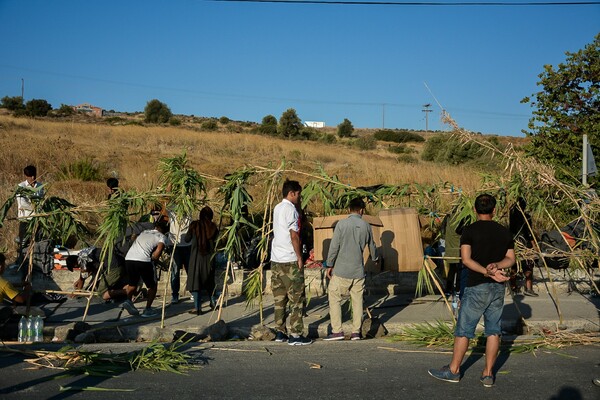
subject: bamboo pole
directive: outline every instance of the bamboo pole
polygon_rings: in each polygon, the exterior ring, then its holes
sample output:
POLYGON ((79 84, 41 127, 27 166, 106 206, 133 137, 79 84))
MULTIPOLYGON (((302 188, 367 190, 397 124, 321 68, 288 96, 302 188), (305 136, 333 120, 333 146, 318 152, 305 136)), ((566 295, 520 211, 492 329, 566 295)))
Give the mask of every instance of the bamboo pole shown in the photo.
POLYGON ((447 307, 452 318, 454 324, 456 324, 456 318, 454 315, 451 304, 448 301, 437 279, 433 273, 433 271, 430 267, 430 264, 433 264, 433 261, 430 260, 428 255, 424 259, 424 266, 442 297, 447 307))
POLYGON ((226 293, 229 270, 231 267, 232 269, 231 262, 231 255, 229 254, 226 268, 224 277, 223 288, 220 295, 218 304, 218 308, 217 321, 221 320, 222 311, 224 299, 226 293))

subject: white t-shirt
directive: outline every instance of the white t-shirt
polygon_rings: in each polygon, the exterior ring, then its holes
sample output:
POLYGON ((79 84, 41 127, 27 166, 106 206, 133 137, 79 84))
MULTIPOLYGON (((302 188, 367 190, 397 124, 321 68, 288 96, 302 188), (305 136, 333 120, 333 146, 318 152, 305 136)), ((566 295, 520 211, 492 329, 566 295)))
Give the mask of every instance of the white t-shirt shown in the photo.
MULTIPOLYGON (((17 199, 18 217, 20 218, 29 217, 34 212, 34 208, 31 202, 30 198, 23 196, 17 196, 16 201, 17 199)), ((18 184, 19 187, 28 188, 33 190, 38 189, 31 197, 38 198, 42 198, 44 195, 44 190, 39 188, 43 185, 36 181, 33 186, 29 184, 30 183, 26 180, 18 184)))
POLYGON ((298 224, 299 214, 294 204, 287 199, 283 199, 274 209, 273 220, 273 233, 274 235, 271 248, 271 262, 287 263, 297 261, 297 257, 292 244, 290 229, 299 233, 299 228, 298 224))
POLYGON ((126 255, 125 260, 132 261, 151 262, 151 258, 152 254, 160 242, 161 243, 165 243, 166 239, 165 235, 155 229, 150 230, 145 230, 138 236, 126 255))
POLYGON ((191 219, 188 215, 183 219, 181 225, 176 215, 172 212, 168 211, 170 231, 169 236, 170 243, 177 244, 177 247, 183 247, 191 245, 191 240, 188 242, 186 242, 185 237, 191 223, 191 219))

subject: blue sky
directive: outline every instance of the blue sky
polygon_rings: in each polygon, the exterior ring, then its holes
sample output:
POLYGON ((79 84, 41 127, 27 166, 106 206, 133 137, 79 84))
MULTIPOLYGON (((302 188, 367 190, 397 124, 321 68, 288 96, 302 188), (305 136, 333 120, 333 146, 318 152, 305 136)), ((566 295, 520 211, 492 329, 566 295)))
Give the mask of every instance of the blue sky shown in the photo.
POLYGON ((25 100, 44 98, 57 108, 62 104, 88 103, 116 111, 142 111, 149 100, 156 98, 168 105, 175 114, 221 117, 259 122, 270 113, 278 118, 285 109, 295 108, 302 120, 321 121, 333 127, 346 118, 359 128, 426 128, 422 104, 431 103, 429 129, 447 129, 440 122, 440 109, 424 82, 439 102, 463 128, 478 132, 518 136, 532 115, 530 107, 519 102, 539 89, 536 85, 544 64, 556 65, 565 60, 564 51, 577 51, 592 41, 600 29, 600 5, 481 7, 295 4, 220 2, 198 0, 60 1, 0 0, 0 35, 3 39, 0 61, 0 97, 21 95, 21 79, 25 80, 25 100))

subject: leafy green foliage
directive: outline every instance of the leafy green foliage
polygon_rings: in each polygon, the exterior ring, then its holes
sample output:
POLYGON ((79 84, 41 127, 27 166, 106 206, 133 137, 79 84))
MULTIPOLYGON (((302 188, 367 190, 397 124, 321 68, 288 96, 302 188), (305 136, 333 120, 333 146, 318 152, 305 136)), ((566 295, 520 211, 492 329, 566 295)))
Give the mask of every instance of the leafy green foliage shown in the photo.
POLYGON ((377 145, 377 141, 375 137, 372 135, 366 135, 360 137, 353 142, 354 146, 360 149, 361 150, 371 150, 375 149, 377 145))
POLYGON ((177 216, 180 221, 186 217, 193 215, 194 211, 204 202, 206 195, 206 186, 204 178, 190 166, 185 151, 182 155, 169 158, 161 158, 159 165, 159 169, 161 173, 159 180, 160 184, 169 195, 167 207, 170 210, 177 216))
POLYGON ((422 155, 422 160, 451 164, 462 164, 471 161, 481 159, 485 154, 484 149, 476 142, 470 142, 465 144, 461 143, 458 139, 449 134, 442 134, 431 137, 426 143, 422 155))
POLYGON ((223 116, 219 118, 219 122, 223 125, 226 125, 230 123, 231 121, 228 117, 224 116, 223 116))
POLYGON ((297 114, 295 109, 291 108, 284 112, 280 118, 278 128, 278 134, 285 138, 295 138, 299 136, 301 132, 302 124, 300 119, 297 114))
POLYGON ((262 120, 261 124, 259 128, 260 132, 264 134, 271 135, 276 135, 277 133, 277 127, 278 123, 276 117, 272 115, 266 115, 262 120))
POLYGON ((340 138, 347 137, 351 137, 354 131, 354 128, 351 122, 351 121, 346 118, 337 126, 337 134, 340 138))
POLYGON ((77 179, 83 181, 103 181, 103 175, 100 168, 97 163, 90 159, 82 159, 68 164, 63 164, 60 168, 60 179, 64 180, 71 179, 77 179))
POLYGON ((145 122, 154 123, 167 123, 170 119, 172 117, 172 113, 170 109, 166 104, 161 102, 157 99, 151 99, 146 105, 144 110, 145 118, 145 122))
POLYGON ((80 215, 76 210, 76 206, 64 199, 55 196, 51 196, 41 200, 36 206, 35 214, 28 222, 28 232, 36 232, 37 236, 47 239, 52 239, 58 241, 63 244, 68 242, 71 238, 83 239, 89 233, 80 215))
POLYGON ((423 142, 426 140, 421 136, 412 132, 404 130, 378 130, 373 136, 378 140, 398 143, 415 142, 423 142))
POLYGON ((171 117, 168 122, 169 122, 169 125, 174 126, 180 126, 182 124, 181 119, 175 117, 171 117))
POLYGON ((63 117, 70 116, 74 114, 75 114, 75 110, 70 106, 65 104, 61 104, 61 106, 55 111, 55 115, 59 117, 63 117))
POLYGON ((218 129, 218 125, 216 120, 212 119, 208 119, 210 120, 204 121, 201 125, 201 129, 204 130, 209 131, 213 131, 218 129))
POLYGON ((0 108, 5 108, 11 111, 23 110, 25 107, 23 102, 23 98, 20 96, 8 97, 10 96, 6 96, 1 99, 0 108))
POLYGON ((25 114, 32 117, 36 117, 47 116, 48 112, 52 110, 52 106, 44 99, 32 99, 25 104, 25 114))
POLYGON ((543 89, 532 95, 533 99, 526 97, 521 102, 530 104, 533 109, 533 116, 525 133, 533 139, 526 149, 533 157, 557 167, 557 177, 576 181, 581 170, 582 134, 588 134, 590 143, 597 155, 600 147, 600 33, 585 48, 574 53, 566 52, 566 61, 555 68, 551 65, 545 65, 538 84, 543 89))

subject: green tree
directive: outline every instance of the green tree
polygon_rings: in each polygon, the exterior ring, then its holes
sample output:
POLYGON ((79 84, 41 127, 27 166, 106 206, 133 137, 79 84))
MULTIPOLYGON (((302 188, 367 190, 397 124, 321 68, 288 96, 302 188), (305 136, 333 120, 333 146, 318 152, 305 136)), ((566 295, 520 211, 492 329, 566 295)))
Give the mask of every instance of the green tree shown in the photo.
POLYGON ((272 135, 276 135, 277 133, 277 128, 278 122, 275 116, 271 115, 266 115, 262 120, 261 126, 259 128, 260 132, 264 134, 272 135))
POLYGON ((597 155, 600 147, 600 35, 598 33, 594 41, 575 53, 566 52, 566 61, 555 68, 551 65, 545 65, 538 84, 543 89, 532 95, 533 99, 526 97, 520 102, 529 103, 533 110, 533 115, 528 124, 528 131, 522 131, 532 138, 531 143, 526 149, 529 154, 554 166, 559 177, 564 179, 569 177, 577 179, 581 169, 582 135, 587 134, 597 155))
POLYGON ((0 106, 1 108, 5 108, 11 111, 15 111, 24 109, 23 97, 19 96, 9 97, 10 96, 6 96, 1 99, 1 103, 0 106))
POLYGON ((148 102, 144 110, 145 117, 145 121, 151 123, 167 123, 172 116, 172 113, 169 107, 165 104, 156 99, 153 99, 148 102))
POLYGON ((340 138, 346 137, 350 137, 354 131, 354 128, 351 122, 351 121, 346 118, 345 118, 342 123, 340 123, 337 127, 337 133, 340 138))
POLYGON ((46 100, 42 99, 32 99, 25 104, 25 111, 26 115, 33 117, 42 116, 47 116, 48 112, 52 110, 52 106, 46 100))
POLYGON ((278 131, 279 135, 288 138, 293 138, 299 136, 301 131, 302 125, 301 121, 297 114, 295 109, 291 108, 284 112, 280 118, 279 122, 278 131))
POLYGON ((74 114, 75 112, 73 108, 73 107, 70 106, 65 104, 61 104, 60 108, 56 111, 56 115, 59 116, 69 116, 74 114))

